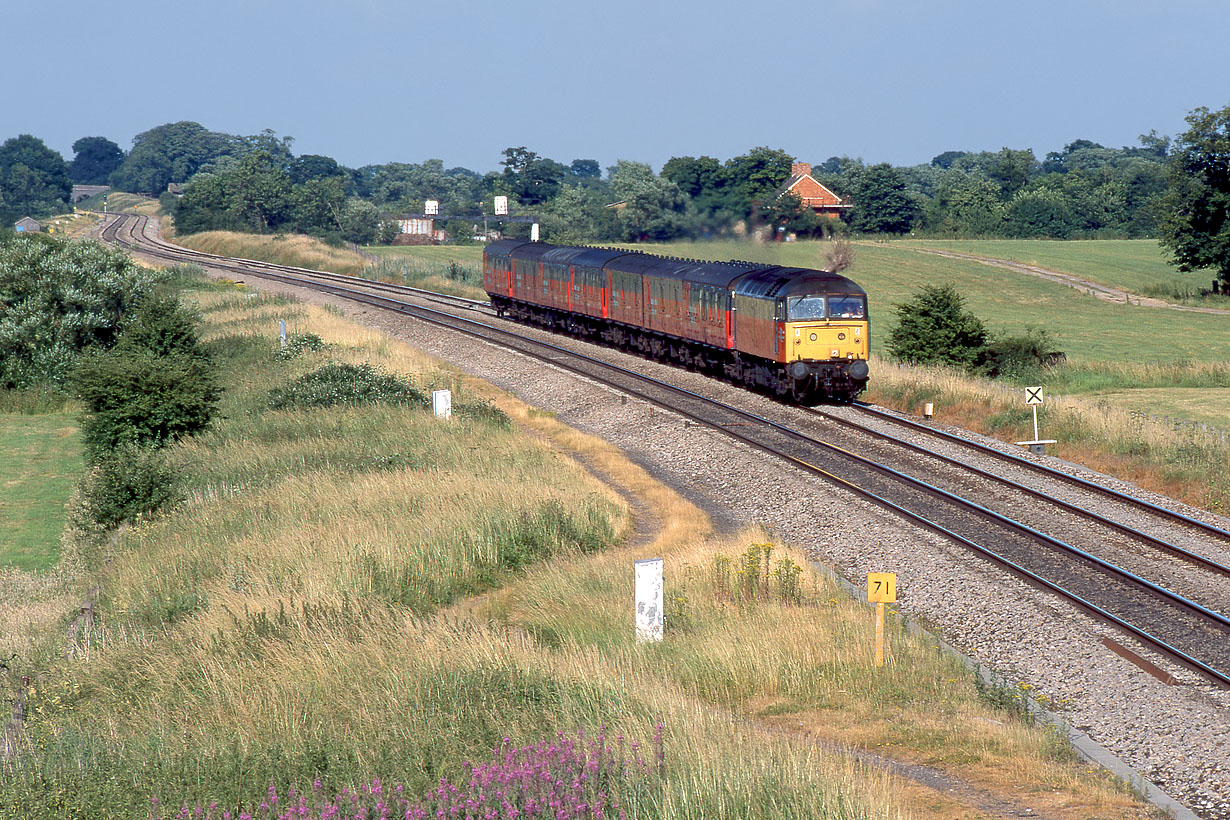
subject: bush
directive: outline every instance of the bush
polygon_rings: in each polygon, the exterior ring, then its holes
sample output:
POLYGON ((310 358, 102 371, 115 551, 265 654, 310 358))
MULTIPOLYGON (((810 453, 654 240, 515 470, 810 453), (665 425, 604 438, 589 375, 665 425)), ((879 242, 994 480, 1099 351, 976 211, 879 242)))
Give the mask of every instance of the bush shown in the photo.
POLYGON ((284 409, 330 407, 339 405, 398 404, 429 404, 430 398, 409 381, 384 372, 367 363, 356 365, 340 363, 332 363, 304 375, 281 387, 275 388, 268 394, 267 405, 270 409, 284 409))
POLYGON ((911 364, 941 364, 955 366, 969 370, 978 366, 984 357, 988 334, 984 324, 971 313, 965 310, 964 299, 952 284, 945 284, 940 286, 924 285, 910 301, 897 305, 895 309, 899 319, 898 324, 889 334, 887 348, 894 357, 911 364))
POLYGON ((163 292, 154 292, 141 299, 136 308, 125 317, 121 334, 115 347, 116 351, 132 351, 143 350, 158 356, 182 356, 191 359, 208 359, 207 355, 200 345, 196 329, 200 316, 196 311, 182 304, 174 294, 163 292))
POLYGON ((197 314, 180 303, 175 295, 154 292, 142 299, 134 311, 125 319, 123 331, 112 350, 89 353, 81 359, 73 373, 72 382, 86 406, 82 426, 88 454, 96 460, 104 453, 124 443, 158 446, 205 428, 213 415, 221 394, 213 361, 200 344, 195 330, 197 314))
POLYGON ((276 358, 280 360, 287 360, 295 358, 305 352, 322 350, 326 345, 318 334, 308 332, 306 333, 289 335, 284 346, 276 353, 276 358))
POLYGON ((108 530, 116 528, 124 521, 150 515, 177 497, 177 478, 155 446, 123 443, 97 456, 92 468, 83 479, 80 490, 84 511, 92 521, 108 530))
POLYGON ((147 350, 127 348, 87 355, 74 373, 73 382, 86 407, 82 422, 82 429, 88 455, 95 461, 108 451, 125 443, 159 446, 203 429, 207 426, 216 408, 220 394, 213 365, 208 359, 183 356, 159 356, 147 350))
POLYGON ((1067 359, 1065 354, 1056 350, 1056 342, 1052 334, 1043 328, 1029 327, 1022 334, 995 338, 987 345, 983 355, 982 369, 986 375, 995 378, 1009 378, 1014 379, 1035 378, 1041 369, 1067 359))
POLYGON ((122 319, 162 276, 158 273, 136 266, 126 255, 93 242, 65 242, 48 237, 36 239, 32 237, 0 242, 0 388, 25 386, 42 382, 60 382, 66 377, 78 355, 86 349, 110 347, 120 335, 122 319))

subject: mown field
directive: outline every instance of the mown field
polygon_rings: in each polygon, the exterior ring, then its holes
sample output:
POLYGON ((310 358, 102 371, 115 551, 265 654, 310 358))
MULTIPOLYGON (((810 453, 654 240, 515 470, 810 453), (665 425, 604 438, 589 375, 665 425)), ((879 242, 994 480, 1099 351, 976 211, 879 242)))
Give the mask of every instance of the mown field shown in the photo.
MULTIPOLYGON (((1024 263, 1076 275, 1097 283, 1121 289, 1142 296, 1161 296, 1169 294, 1197 293, 1202 289, 1209 289, 1215 276, 1213 271, 1183 273, 1167 263, 1165 255, 1156 240, 1091 240, 1069 241, 1027 240, 922 240, 910 238, 897 241, 895 245, 957 252, 1024 263)), ((1212 307, 1228 307, 1230 300, 1209 302, 1212 307)))
POLYGON ((0 566, 12 566, 24 571, 48 570, 58 561, 60 536, 66 517, 65 506, 82 469, 81 442, 76 418, 70 413, 0 414, 0 521, 0 566))
POLYGON ((181 501, 168 513, 119 533, 102 583, 97 624, 81 638, 72 658, 55 661, 27 691, 27 742, 0 779, 0 817, 171 817, 183 806, 225 809, 336 805, 418 803, 432 814, 476 796, 467 763, 490 761, 516 786, 530 756, 590 813, 569 802, 569 816, 702 817, 894 818, 971 816, 952 796, 888 774, 847 754, 848 747, 941 769, 989 793, 1055 817, 1148 817, 1126 788, 1076 760, 1052 733, 1030 726, 1015 713, 1016 687, 986 690, 928 639, 890 624, 888 664, 873 667, 871 611, 810 571, 801 553, 754 531, 718 538, 704 514, 621 457, 618 451, 329 311, 228 289, 198 291, 209 347, 222 365, 227 389, 222 417, 211 431, 170 448, 169 461, 181 475, 181 501), (299 393, 301 403, 271 409, 271 392, 339 364, 375 366, 423 389, 454 389, 455 419, 439 422, 420 403, 315 407, 328 390, 299 393), (666 559, 668 635, 661 645, 637 645, 631 632, 631 563, 649 555, 666 559), (629 549, 629 502, 643 506, 657 525, 629 549), (293 328, 291 354, 279 352, 276 324, 284 318, 293 328), (558 749, 581 749, 581 768, 560 769, 558 749))

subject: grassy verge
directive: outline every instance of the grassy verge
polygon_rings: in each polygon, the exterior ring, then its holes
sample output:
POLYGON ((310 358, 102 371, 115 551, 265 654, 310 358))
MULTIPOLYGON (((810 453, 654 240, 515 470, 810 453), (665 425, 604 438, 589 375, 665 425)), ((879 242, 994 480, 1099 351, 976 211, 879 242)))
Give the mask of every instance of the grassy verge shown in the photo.
POLYGON ((400 284, 480 300, 487 300, 487 295, 483 288, 481 261, 473 262, 439 256, 417 255, 384 255, 363 274, 376 280, 400 284))
POLYGON ((805 569, 802 555, 777 544, 762 578, 763 534, 714 540, 704 515, 604 445, 326 310, 220 289, 199 293, 212 348, 228 373, 225 418, 215 429, 170 451, 184 478, 184 499, 172 512, 123 532, 103 582, 100 626, 29 691, 27 733, 21 756, 0 777, 0 816, 137 816, 216 802, 233 810, 296 789, 329 795, 378 778, 421 796, 445 778, 467 783, 467 761, 483 761, 505 742, 521 746, 598 734, 647 766, 604 780, 607 795, 636 817, 968 817, 966 806, 858 763, 840 747, 873 749, 952 770, 995 794, 1019 795, 1056 816, 1145 816, 1123 789, 1075 764, 1054 738, 984 704, 969 675, 927 641, 892 628, 889 666, 871 668, 869 612, 805 569), (457 416, 445 424, 414 404, 269 410, 268 393, 331 362, 370 363, 423 387, 453 388, 457 416), (635 645, 630 624, 630 563, 653 554, 667 560, 669 634, 661 646, 635 645), (577 466, 582 458, 661 522, 651 544, 620 550, 628 521, 620 498, 577 466), (278 318, 326 343, 282 355, 275 339, 278 318), (659 759, 651 739, 661 730, 665 743, 659 759))

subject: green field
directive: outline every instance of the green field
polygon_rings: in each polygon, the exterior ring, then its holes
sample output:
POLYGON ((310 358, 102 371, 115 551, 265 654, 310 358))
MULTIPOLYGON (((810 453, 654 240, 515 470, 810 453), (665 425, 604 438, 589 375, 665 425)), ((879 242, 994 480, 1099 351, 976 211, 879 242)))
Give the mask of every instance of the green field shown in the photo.
POLYGON ((61 530, 65 520, 65 506, 83 465, 78 427, 74 415, 58 413, 45 415, 0 414, 0 517, 5 523, 0 530, 0 564, 30 571, 50 568, 58 561, 61 530))
POLYGON ((364 246, 364 251, 384 259, 412 258, 425 263, 444 263, 455 261, 476 264, 480 263, 482 256, 482 245, 432 245, 430 246, 364 246))
POLYGON ((1182 273, 1167 263, 1165 255, 1156 240, 1094 240, 1072 241, 1020 240, 916 240, 910 239, 893 244, 926 249, 950 251, 1034 265, 1078 276, 1100 284, 1144 295, 1160 287, 1176 290, 1196 290, 1209 287, 1215 275, 1213 271, 1182 273))

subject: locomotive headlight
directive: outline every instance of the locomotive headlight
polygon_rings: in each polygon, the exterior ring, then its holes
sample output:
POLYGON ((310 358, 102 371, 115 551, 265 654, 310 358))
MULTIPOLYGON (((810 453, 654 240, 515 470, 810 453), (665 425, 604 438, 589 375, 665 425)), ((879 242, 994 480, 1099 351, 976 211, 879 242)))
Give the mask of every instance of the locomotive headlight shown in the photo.
POLYGON ((846 334, 843 332, 838 334, 838 339, 844 341, 846 338, 846 334))
POLYGON ((815 341, 817 341, 818 337, 816 333, 811 333, 810 336, 810 340, 814 342, 815 341))

